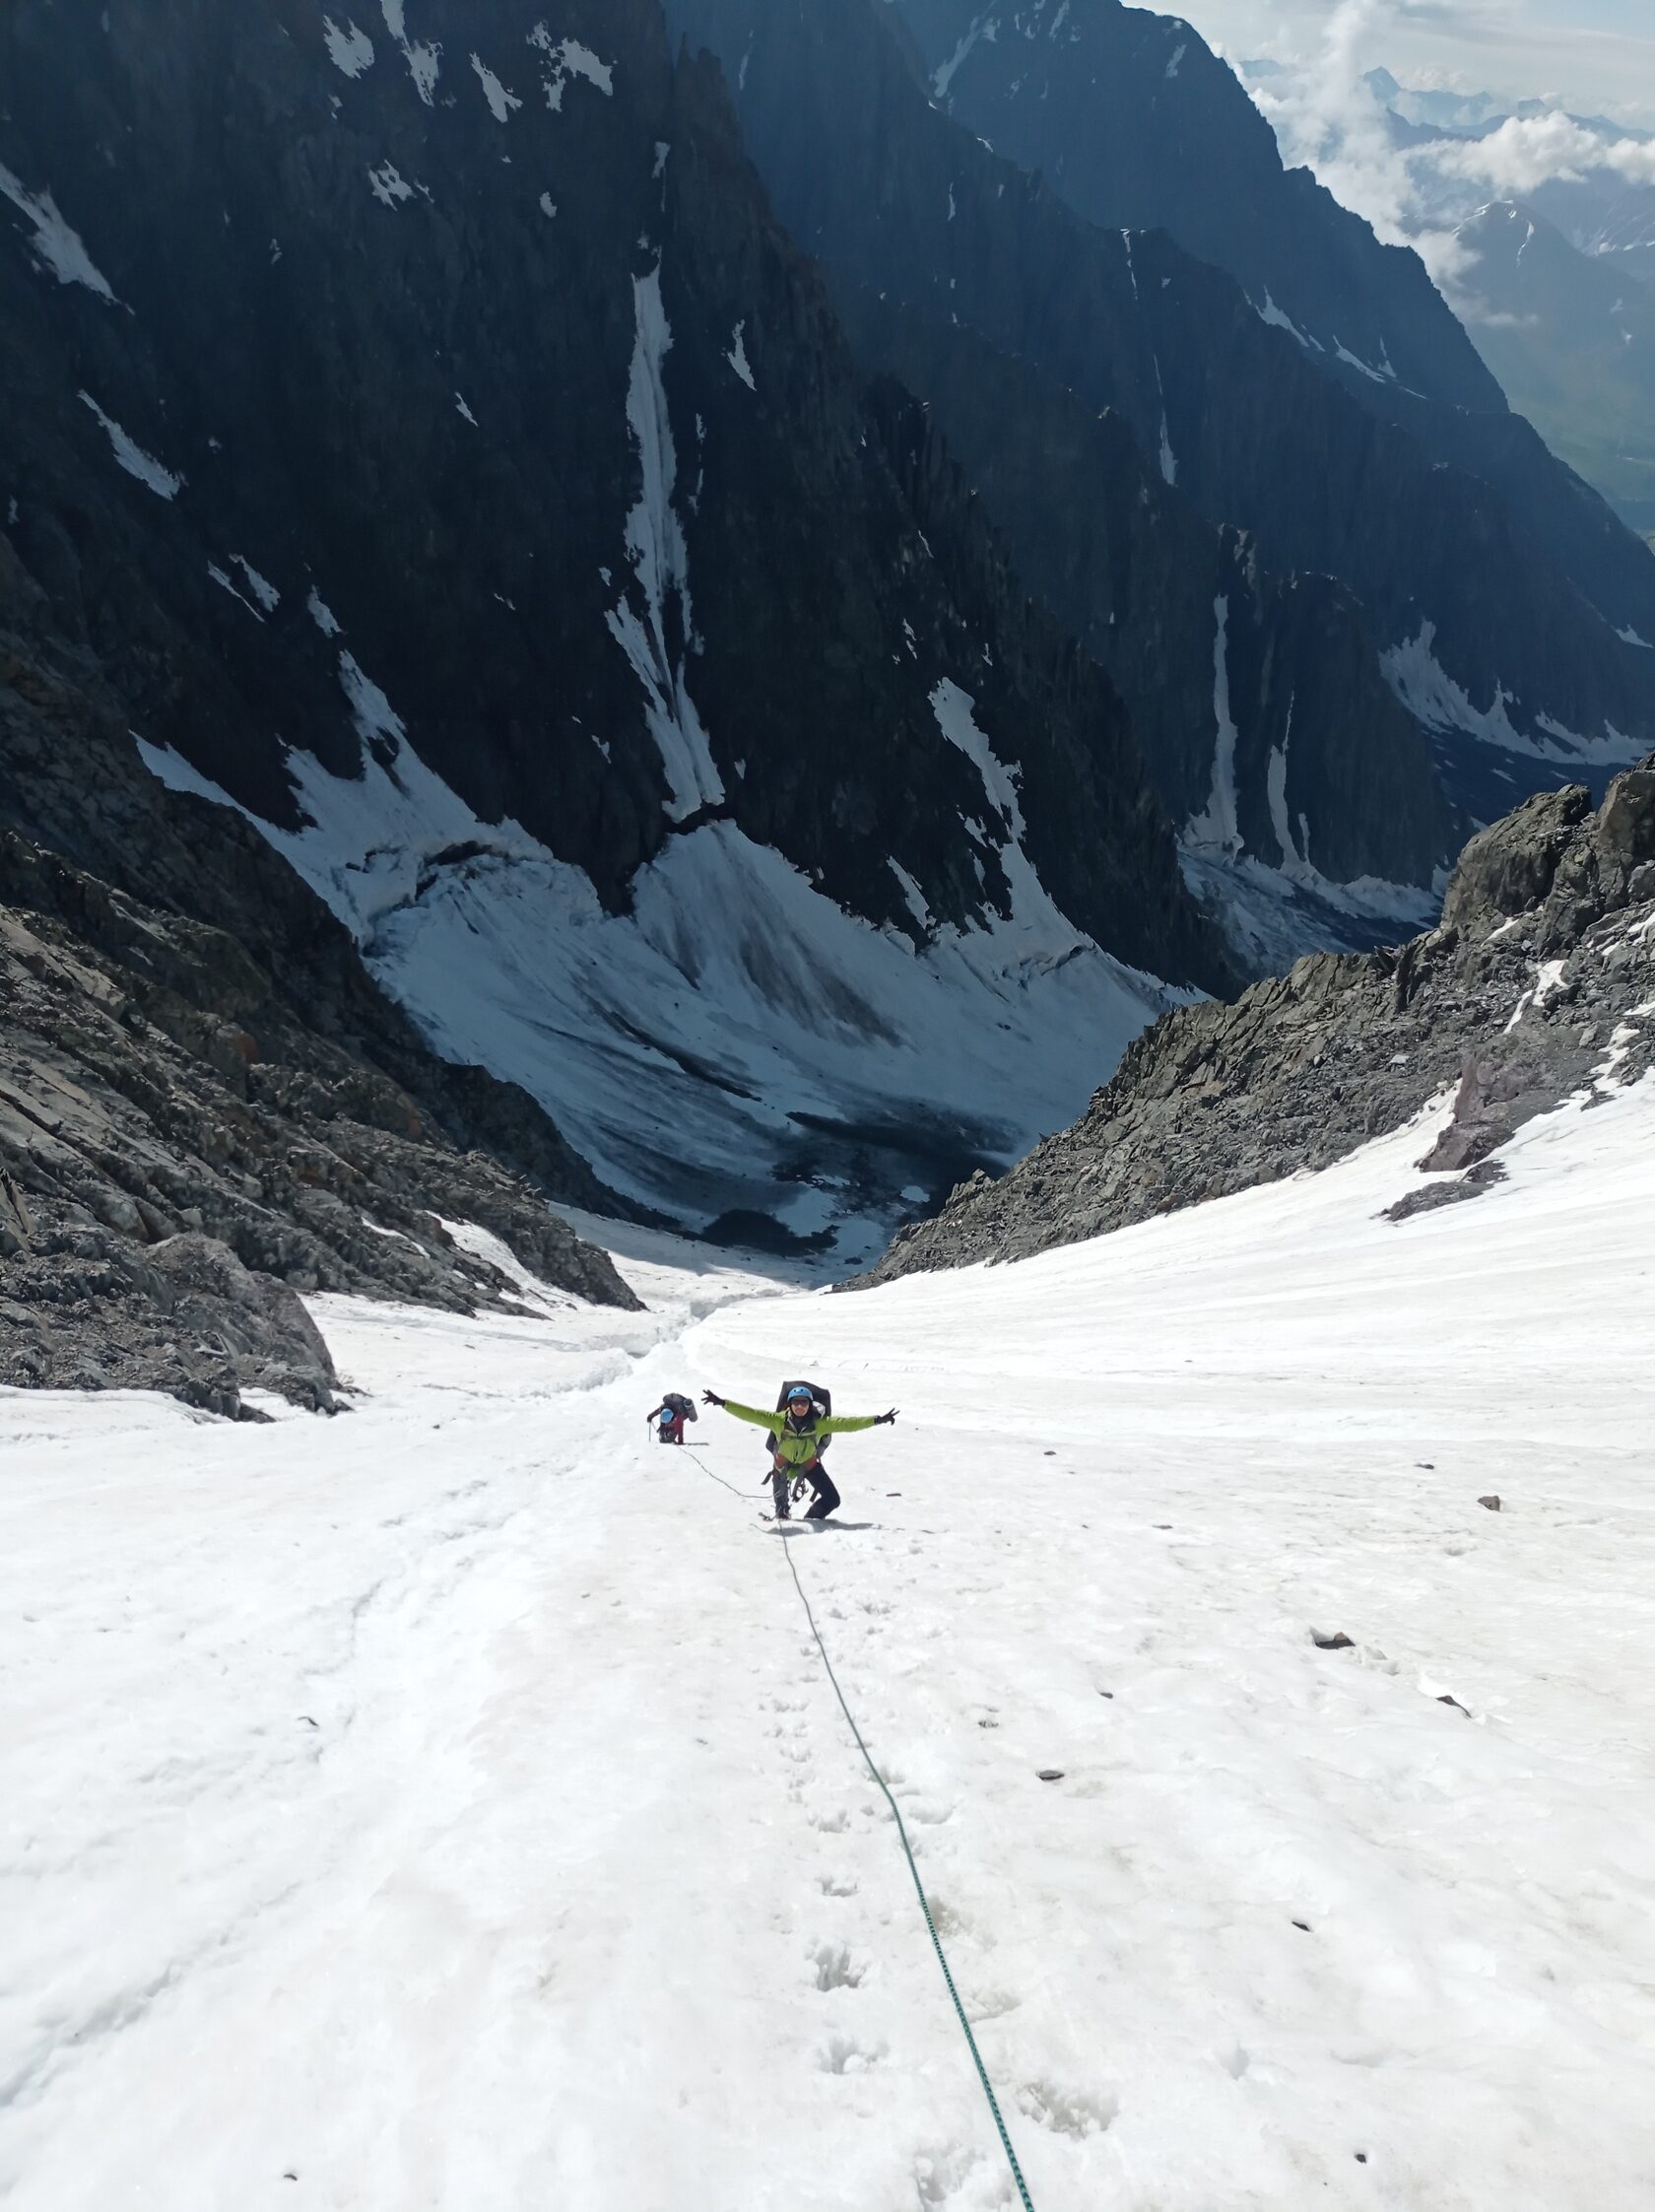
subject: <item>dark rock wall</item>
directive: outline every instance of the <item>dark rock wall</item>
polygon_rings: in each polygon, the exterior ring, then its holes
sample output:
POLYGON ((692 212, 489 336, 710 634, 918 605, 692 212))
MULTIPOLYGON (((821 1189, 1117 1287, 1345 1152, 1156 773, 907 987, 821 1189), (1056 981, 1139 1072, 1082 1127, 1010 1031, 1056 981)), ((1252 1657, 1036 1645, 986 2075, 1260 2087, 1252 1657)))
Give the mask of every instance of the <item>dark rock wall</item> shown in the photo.
MULTIPOLYGON (((1489 403, 1481 411, 1327 366, 1284 330, 1266 325, 1233 276, 1197 258, 1164 232, 1128 235, 1081 217, 1048 174, 1026 174, 928 102, 880 1, 670 0, 674 19, 746 79, 737 100, 745 131, 785 221, 823 258, 844 314, 877 359, 894 304, 910 314, 890 359, 937 408, 945 432, 986 479, 990 464, 1015 478, 1023 451, 1067 405, 1121 414, 1156 472, 1164 426, 1178 493, 1212 525, 1247 531, 1267 572, 1336 576, 1360 608, 1349 631, 1388 647, 1435 624, 1437 656, 1481 708, 1502 689, 1515 724, 1533 733, 1544 713, 1567 730, 1655 742, 1655 666, 1615 633, 1655 616, 1655 568, 1645 550, 1502 403, 1444 308, 1420 304, 1423 274, 1410 256, 1341 252, 1346 283, 1368 283, 1374 313, 1390 300, 1395 261, 1439 363, 1432 388, 1451 395, 1470 373, 1489 403), (975 375, 949 363, 958 325, 1016 365, 1030 414, 990 421, 961 398, 975 375), (851 294, 883 298, 886 319, 859 316, 851 294)), ((1396 784, 1374 740, 1381 714, 1358 701, 1354 748, 1384 793, 1396 784)), ((1042 566, 1039 538, 1010 500, 994 513, 1029 573, 1042 566)), ((1069 507, 1050 526, 1060 561, 1084 570, 1088 532, 1069 507)), ((1328 848, 1362 840, 1358 824, 1315 825, 1328 848)), ((1316 204, 1346 241, 1364 229, 1317 193, 1316 204)), ((1245 94, 1208 57, 1250 116, 1245 94)))
MULTIPOLYGON (((1195 257, 1230 274, 1255 305, 1284 311, 1307 339, 1303 361, 1339 381, 1356 403, 1406 429, 1426 457, 1487 482, 1521 531, 1619 629, 1655 593, 1655 575, 1638 541, 1509 407, 1496 381, 1412 249, 1381 244, 1365 221, 1341 208, 1307 170, 1286 171, 1271 129, 1231 71, 1185 22, 1106 0, 1075 0, 1058 21, 1062 0, 984 10, 977 0, 896 0, 933 72, 946 65, 973 25, 995 25, 994 36, 979 35, 949 80, 943 105, 1026 173, 1038 172, 1074 210, 1104 229, 1164 230, 1195 257)), ((1538 690, 1527 663, 1507 658, 1505 683, 1575 729, 1597 727, 1592 695, 1577 690, 1568 722, 1565 664, 1556 637, 1547 640, 1554 675, 1538 690)), ((1449 634, 1450 595, 1436 578, 1433 608, 1455 670, 1476 669, 1482 700, 1499 671, 1471 657, 1489 618, 1449 634)), ((1491 630, 1508 656, 1516 629, 1491 630)))
POLYGON ((415 0, 408 38, 442 49, 429 105, 376 13, 364 27, 375 58, 353 80, 330 61, 322 12, 299 0, 112 0, 106 23, 23 0, 0 29, 0 153, 33 191, 51 187, 122 304, 41 279, 19 225, 0 221, 0 376, 26 400, 0 423, 0 499, 17 497, 16 543, 68 624, 100 654, 137 726, 271 820, 295 821, 283 749, 296 743, 347 775, 362 752, 339 678, 345 650, 386 692, 416 750, 487 823, 511 816, 623 908, 632 875, 697 808, 673 808, 642 687, 611 628, 621 604, 647 613, 629 533, 645 482, 629 399, 638 341, 637 282, 657 275, 671 340, 660 368, 668 434, 688 577, 666 579, 658 677, 695 702, 723 791, 709 807, 812 872, 830 895, 874 920, 913 927, 889 860, 900 857, 940 922, 1006 910, 1004 882, 979 883, 960 815, 981 810, 969 764, 940 736, 929 694, 944 674, 970 690, 1008 758, 1050 741, 1105 794, 1072 917, 1129 960, 1182 980, 1215 980, 1224 965, 1181 890, 1119 703, 1102 679, 998 649, 1025 632, 1024 589, 1003 570, 969 636, 916 516, 815 275, 771 220, 714 72, 674 65, 654 0, 584 0, 561 11, 547 42, 574 40, 601 63, 610 91, 531 41, 544 11, 515 0, 415 0), (170 503, 120 474, 82 389, 186 484, 170 503), (238 554, 282 593, 262 621, 238 554), (305 611, 312 585, 344 631, 329 638, 305 611))
POLYGON ((1261 306, 1266 299, 1326 345, 1334 335, 1363 361, 1389 359, 1402 383, 1457 407, 1504 411, 1500 389, 1412 250, 1381 245, 1365 221, 1341 207, 1307 170, 1285 171, 1273 130, 1229 69, 1187 22, 1107 0, 1031 0, 985 9, 979 0, 894 0, 932 78, 949 64, 975 24, 995 23, 995 36, 978 36, 948 80, 941 104, 1026 171, 1039 170, 1076 210, 1100 225, 1137 230, 1165 229, 1196 257, 1230 272, 1261 306))
POLYGON ((546 1283, 599 1304, 636 1305, 605 1254, 578 1240, 548 1206, 552 1199, 625 1213, 527 1096, 480 1072, 438 1062, 370 981, 348 935, 316 898, 238 816, 165 789, 140 766, 118 702, 91 655, 56 633, 45 597, 0 537, 0 1381, 12 1385, 162 1388, 211 1412, 234 1415, 253 1384, 316 1409, 331 1408, 338 1377, 298 1294, 342 1290, 464 1311, 517 1297, 514 1278, 455 1246, 441 1220, 479 1223, 546 1283))

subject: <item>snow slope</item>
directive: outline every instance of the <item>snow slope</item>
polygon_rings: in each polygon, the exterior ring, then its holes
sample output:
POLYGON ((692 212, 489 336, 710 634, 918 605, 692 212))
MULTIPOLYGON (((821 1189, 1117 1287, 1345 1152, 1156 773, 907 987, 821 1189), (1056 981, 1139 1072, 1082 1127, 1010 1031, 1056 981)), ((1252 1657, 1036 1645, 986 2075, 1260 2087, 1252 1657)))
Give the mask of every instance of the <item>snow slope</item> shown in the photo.
POLYGON ((1642 2211, 1655 2174, 1655 1936, 1650 1316, 1655 1219, 1655 1085, 1529 1125, 1504 1187, 1396 1228, 1374 1217, 1417 1179, 1418 1126, 1332 1170, 1000 1271, 910 1279, 874 1295, 781 1295, 663 1240, 628 1236, 624 1258, 655 1311, 473 1320, 322 1302, 322 1322, 363 1394, 350 1417, 232 1431, 159 1401, 0 1396, 0 2195, 19 2212, 285 2207, 621 2212, 979 2212, 1015 2201, 890 1825, 826 1683, 779 1550, 789 1543, 847 1695, 898 1799, 1039 2212, 1642 2211), (761 1392, 798 1368, 826 1370, 843 1411, 900 1403, 902 1426, 835 1445, 844 1526, 778 1537, 755 1516, 760 1440, 708 1411, 683 1453, 651 1445, 641 1419, 663 1385, 761 1392))
MULTIPOLYGON (((720 821, 676 838, 634 880, 631 913, 606 913, 586 873, 558 860, 514 822, 486 826, 415 753, 386 695, 345 654, 340 669, 364 740, 382 740, 388 760, 368 751, 361 778, 335 778, 301 751, 287 758, 308 824, 295 833, 249 818, 355 934, 371 972, 442 1056, 523 1085, 609 1184, 703 1226, 733 1206, 765 1212, 799 1236, 832 1226, 844 1270, 872 1261, 891 1238, 893 1188, 940 1199, 985 1160, 1003 1167, 1075 1115, 1136 1036, 1185 994, 1117 962, 1063 917, 1023 853, 1015 785, 970 720, 971 700, 950 683, 937 688, 952 742, 979 748, 988 804, 1012 806, 1012 837, 999 853, 1015 895, 1012 917, 965 929, 930 923, 924 948, 840 908, 777 852, 720 821)), ((138 741, 141 758, 165 783, 229 807, 236 803, 174 752, 138 741)))

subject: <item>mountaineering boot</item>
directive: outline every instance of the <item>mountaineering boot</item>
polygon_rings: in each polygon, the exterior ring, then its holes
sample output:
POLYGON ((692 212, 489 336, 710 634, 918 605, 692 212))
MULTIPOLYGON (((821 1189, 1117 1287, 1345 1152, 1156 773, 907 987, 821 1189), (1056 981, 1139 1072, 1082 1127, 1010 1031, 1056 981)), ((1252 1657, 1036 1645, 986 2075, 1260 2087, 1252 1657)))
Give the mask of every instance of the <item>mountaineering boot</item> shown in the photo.
POLYGON ((818 1460, 806 1473, 816 1493, 815 1500, 804 1517, 808 1520, 817 1521, 825 1519, 841 1505, 840 1494, 818 1460))
POLYGON ((789 1499, 791 1470, 783 1464, 779 1463, 772 1468, 771 1486, 775 1520, 787 1520, 792 1517, 789 1499))

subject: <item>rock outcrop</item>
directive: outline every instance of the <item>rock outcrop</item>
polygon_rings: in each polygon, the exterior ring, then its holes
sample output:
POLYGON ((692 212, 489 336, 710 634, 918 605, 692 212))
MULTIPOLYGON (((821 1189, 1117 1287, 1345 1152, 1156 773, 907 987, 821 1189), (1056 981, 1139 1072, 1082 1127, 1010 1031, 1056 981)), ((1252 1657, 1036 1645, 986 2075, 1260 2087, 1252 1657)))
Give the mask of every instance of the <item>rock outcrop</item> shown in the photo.
POLYGON ((485 1229, 545 1284, 602 1304, 636 1305, 605 1254, 584 1243, 549 1209, 551 1199, 625 1213, 524 1093, 437 1059, 370 981, 347 934, 280 857, 237 816, 165 788, 141 767, 118 703, 96 659, 57 632, 44 594, 0 538, 0 1385, 160 1388, 210 1411, 233 1415, 252 1386, 320 1410, 331 1406, 337 1377, 299 1294, 334 1289, 461 1310, 517 1301, 518 1279, 456 1242, 443 1221, 485 1229))
POLYGON ((1001 1181, 980 1175, 957 1189, 941 1216, 904 1232, 867 1283, 931 1269, 1020 1258, 1330 1163, 1411 1120, 1436 1095, 1455 1094, 1452 1121, 1420 1162, 1427 1182, 1400 1206, 1397 1217, 1496 1186, 1499 1151, 1523 1123, 1577 1092, 1636 1080, 1655 1066, 1655 756, 1616 779, 1597 810, 1584 786, 1537 796, 1472 841, 1453 880, 1440 927, 1405 945, 1360 957, 1312 956, 1229 1005, 1202 1004, 1169 1014, 1136 1044, 1079 1124, 1044 1144, 1001 1181))
POLYGON ((250 1384, 331 1411, 335 1378, 326 1348, 298 1294, 345 1291, 463 1311, 521 1302, 517 1278, 456 1242, 444 1221, 487 1229, 542 1281, 600 1304, 636 1305, 606 1256, 575 1237, 532 1186, 484 1154, 460 1153, 407 1093, 357 1056, 303 1027, 234 938, 129 899, 10 833, 0 833, 0 1384, 160 1388, 216 1412, 233 1412, 250 1384))

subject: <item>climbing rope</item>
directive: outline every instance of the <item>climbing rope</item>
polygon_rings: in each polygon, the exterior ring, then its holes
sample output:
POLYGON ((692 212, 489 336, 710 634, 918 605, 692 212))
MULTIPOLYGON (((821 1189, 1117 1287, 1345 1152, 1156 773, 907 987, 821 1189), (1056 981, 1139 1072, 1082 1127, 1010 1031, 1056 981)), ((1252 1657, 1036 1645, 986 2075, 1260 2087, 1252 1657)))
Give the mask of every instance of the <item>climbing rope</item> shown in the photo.
POLYGON ((737 1486, 729 1482, 709 1467, 699 1462, 691 1462, 712 1480, 718 1483, 733 1495, 745 1501, 747 1495, 737 1486))
POLYGON ((992 2085, 966 2014, 958 1991, 896 1801, 870 1754, 835 1673, 793 1558, 793 1543, 784 1541, 783 1550, 828 1676, 866 1766, 891 1810, 936 1956, 1010 2166, 1025 2212, 1033 2212, 1032 2204, 992 2085))
MULTIPOLYGON (((1031 2200, 995 2093, 959 1992, 936 1925, 899 1808, 870 1753, 839 1683, 792 1555, 792 1543, 784 1540, 782 1547, 797 1591, 827 1674, 852 1735, 871 1776, 890 1808, 932 1944, 1015 2181, 1024 2212, 1033 2212, 1031 2200)), ((708 1467, 696 1462, 702 1472, 739 1497, 746 1495, 708 1467)))

